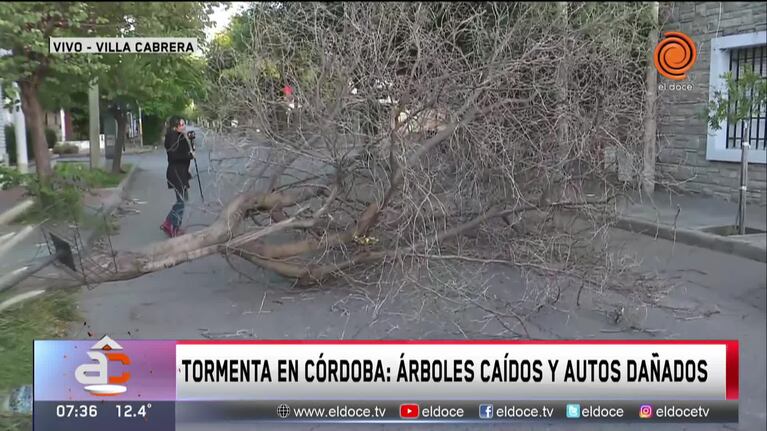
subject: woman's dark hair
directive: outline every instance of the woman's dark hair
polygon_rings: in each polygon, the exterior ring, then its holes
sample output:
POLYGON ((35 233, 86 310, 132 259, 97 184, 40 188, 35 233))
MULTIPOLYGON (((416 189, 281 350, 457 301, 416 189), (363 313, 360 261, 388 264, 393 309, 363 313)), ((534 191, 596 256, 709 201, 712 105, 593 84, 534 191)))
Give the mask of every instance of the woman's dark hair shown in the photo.
POLYGON ((183 117, 177 116, 171 116, 167 123, 167 131, 169 132, 176 129, 176 128, 180 123, 183 119, 183 117))

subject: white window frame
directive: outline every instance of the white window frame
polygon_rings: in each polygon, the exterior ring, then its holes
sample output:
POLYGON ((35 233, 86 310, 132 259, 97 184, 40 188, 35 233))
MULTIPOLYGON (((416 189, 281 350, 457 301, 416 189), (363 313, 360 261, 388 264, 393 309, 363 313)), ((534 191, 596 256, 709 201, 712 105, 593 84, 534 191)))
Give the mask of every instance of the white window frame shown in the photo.
MULTIPOLYGON (((727 90, 725 81, 720 76, 729 70, 729 65, 731 50, 763 45, 767 42, 767 31, 739 34, 711 39, 711 51, 709 81, 709 100, 713 100, 716 89, 726 94, 727 90)), ((707 135, 707 143, 706 160, 711 161, 741 162, 741 150, 737 148, 727 148, 727 126, 726 121, 718 131, 709 128, 707 135)), ((767 164, 767 150, 751 150, 749 154, 749 163, 767 164)))

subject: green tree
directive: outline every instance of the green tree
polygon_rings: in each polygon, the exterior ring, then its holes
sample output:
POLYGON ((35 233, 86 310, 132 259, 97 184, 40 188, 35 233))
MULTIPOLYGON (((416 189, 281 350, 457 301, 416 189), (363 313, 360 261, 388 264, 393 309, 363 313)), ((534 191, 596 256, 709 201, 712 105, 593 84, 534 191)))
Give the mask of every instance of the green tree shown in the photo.
POLYGON ((101 108, 111 114, 117 123, 117 130, 112 167, 113 173, 119 173, 121 169, 121 157, 125 142, 128 117, 128 112, 137 112, 139 104, 145 112, 161 115, 173 111, 181 111, 186 105, 189 98, 184 92, 181 83, 184 73, 190 69, 185 66, 185 62, 179 59, 172 61, 163 61, 151 54, 142 55, 128 54, 114 56, 104 63, 109 66, 108 71, 99 76, 101 108))
POLYGON ((124 2, 78 3, 72 2, 42 3, 0 2, 0 47, 11 50, 11 55, 0 59, 0 75, 19 83, 22 106, 30 129, 38 175, 44 180, 52 174, 44 132, 43 113, 45 107, 64 107, 73 105, 87 89, 87 84, 96 76, 105 94, 104 106, 115 114, 119 127, 123 124, 116 150, 117 157, 112 169, 119 170, 119 155, 124 142, 125 114, 140 101, 155 107, 155 111, 182 109, 188 104, 181 101, 189 98, 186 84, 196 85, 192 76, 195 72, 190 61, 177 55, 134 54, 128 55, 103 55, 51 54, 49 47, 50 37, 140 37, 176 36, 181 37, 194 37, 204 42, 204 28, 210 24, 210 16, 217 2, 181 2, 155 3, 124 2), (173 100, 160 102, 151 103, 162 98, 173 100))
MULTIPOLYGON (((226 124, 242 113, 221 108, 225 99, 233 95, 221 91, 222 86, 228 88, 257 87, 269 92, 274 98, 278 98, 283 86, 287 84, 308 86, 315 78, 318 59, 312 57, 307 48, 312 41, 311 34, 303 34, 297 29, 293 29, 297 34, 290 47, 284 44, 269 29, 277 27, 289 27, 295 24, 289 20, 288 12, 296 8, 307 8, 299 4, 285 3, 252 3, 248 8, 235 15, 226 29, 214 37, 206 54, 205 81, 205 89, 216 88, 216 91, 205 91, 198 106, 200 114, 207 119, 222 121, 226 124), (266 46, 270 49, 255 51, 253 49, 266 46)), ((329 4, 339 19, 343 16, 343 6, 329 4)))
MULTIPOLYGON (((125 142, 128 111, 136 112, 139 105, 149 114, 154 114, 162 117, 174 112, 179 113, 187 106, 200 87, 202 69, 199 61, 190 55, 166 54, 106 54, 101 61, 104 67, 98 76, 102 105, 116 120, 117 132, 112 169, 115 174, 121 171, 121 157, 125 142)), ((210 25, 209 17, 215 3, 192 2, 186 3, 149 3, 123 2, 108 11, 109 21, 115 23, 121 37, 193 37, 203 41, 205 27, 210 25)))
POLYGON ((745 129, 742 138, 746 143, 741 160, 741 183, 737 221, 737 227, 740 234, 745 234, 745 223, 746 201, 745 188, 747 184, 748 166, 747 151, 750 135, 751 117, 752 113, 763 112, 767 106, 767 78, 754 71, 752 67, 747 66, 741 72, 739 77, 735 79, 730 71, 720 76, 725 80, 726 89, 717 89, 700 117, 704 119, 712 130, 720 130, 722 122, 726 122, 736 127, 743 126, 745 129))
POLYGON ((764 106, 767 101, 767 79, 747 67, 736 81, 731 72, 727 72, 721 76, 726 84, 726 92, 720 89, 715 91, 713 96, 702 115, 706 120, 710 128, 717 130, 721 129, 721 125, 725 120, 731 124, 736 125, 749 118, 752 112, 759 112, 764 106))
POLYGON ((81 37, 97 34, 103 35, 110 32, 109 22, 98 14, 106 7, 91 3, 63 2, 50 3, 24 2, 0 3, 0 47, 11 51, 11 55, 0 58, 0 75, 19 84, 21 104, 31 133, 37 172, 43 181, 52 175, 49 156, 44 133, 43 108, 40 98, 41 89, 49 77, 54 76, 82 77, 88 74, 92 64, 93 56, 63 55, 52 54, 49 49, 50 37, 81 37))

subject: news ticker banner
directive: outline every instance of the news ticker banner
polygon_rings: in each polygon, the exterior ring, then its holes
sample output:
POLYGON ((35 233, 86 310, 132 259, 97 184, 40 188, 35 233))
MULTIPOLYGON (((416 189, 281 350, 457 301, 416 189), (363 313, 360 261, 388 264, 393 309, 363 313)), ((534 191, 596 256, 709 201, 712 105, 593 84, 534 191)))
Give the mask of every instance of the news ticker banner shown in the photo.
POLYGON ((234 420, 296 422, 469 422, 586 420, 591 421, 694 422, 738 422, 738 342, 702 340, 668 341, 261 341, 113 340, 106 336, 100 340, 36 340, 34 348, 34 421, 43 429, 54 423, 56 429, 95 429, 106 424, 120 430, 172 429, 172 424, 234 420))
POLYGON ((119 38, 97 37, 50 37, 49 42, 49 53, 54 54, 187 54, 200 53, 197 38, 163 37, 137 37, 119 38))

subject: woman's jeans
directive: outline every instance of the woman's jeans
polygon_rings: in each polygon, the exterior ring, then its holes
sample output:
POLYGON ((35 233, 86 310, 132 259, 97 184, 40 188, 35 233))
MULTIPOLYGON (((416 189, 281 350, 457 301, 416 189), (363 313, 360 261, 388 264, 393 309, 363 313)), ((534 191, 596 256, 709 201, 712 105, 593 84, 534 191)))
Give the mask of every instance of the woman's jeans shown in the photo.
POLYGON ((185 206, 185 203, 188 199, 188 189, 184 189, 182 193, 174 189, 176 196, 176 201, 172 208, 167 217, 170 221, 173 228, 177 230, 181 226, 183 218, 185 206))

